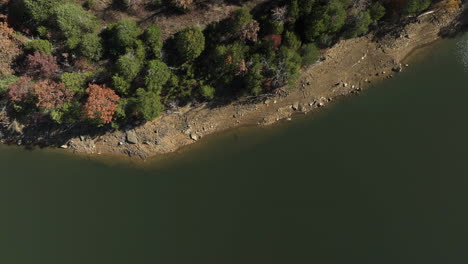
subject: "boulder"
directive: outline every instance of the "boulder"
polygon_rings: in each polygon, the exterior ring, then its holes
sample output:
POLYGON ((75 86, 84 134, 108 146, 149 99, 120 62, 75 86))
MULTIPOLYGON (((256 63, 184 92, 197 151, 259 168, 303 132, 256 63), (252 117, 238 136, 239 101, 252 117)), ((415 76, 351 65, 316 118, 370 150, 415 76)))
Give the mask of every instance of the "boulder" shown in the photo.
POLYGON ((299 102, 295 102, 292 106, 292 109, 296 111, 299 109, 299 102))
POLYGON ((126 133, 126 141, 131 144, 137 144, 138 142, 138 138, 135 131, 133 130, 131 130, 126 133))
POLYGON ((191 139, 195 141, 197 141, 199 138, 197 134, 193 133, 191 133, 190 136, 191 139))

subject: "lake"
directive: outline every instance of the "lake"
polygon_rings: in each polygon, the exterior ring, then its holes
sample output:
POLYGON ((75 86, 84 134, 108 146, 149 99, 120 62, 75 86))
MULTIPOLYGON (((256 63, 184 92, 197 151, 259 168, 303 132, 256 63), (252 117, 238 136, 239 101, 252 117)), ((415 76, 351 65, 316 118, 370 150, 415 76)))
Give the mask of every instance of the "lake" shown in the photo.
POLYGON ((17 264, 118 264, 122 263, 207 264, 241 263, 246 264, 306 263, 381 264, 451 264, 468 264, 468 34, 454 39, 441 41, 415 54, 411 66, 392 79, 375 85, 357 97, 346 98, 328 108, 307 116, 295 116, 292 121, 265 128, 242 128, 208 137, 178 153, 156 158, 143 164, 110 158, 91 159, 49 150, 26 150, 18 147, 0 146, 0 263, 17 264))

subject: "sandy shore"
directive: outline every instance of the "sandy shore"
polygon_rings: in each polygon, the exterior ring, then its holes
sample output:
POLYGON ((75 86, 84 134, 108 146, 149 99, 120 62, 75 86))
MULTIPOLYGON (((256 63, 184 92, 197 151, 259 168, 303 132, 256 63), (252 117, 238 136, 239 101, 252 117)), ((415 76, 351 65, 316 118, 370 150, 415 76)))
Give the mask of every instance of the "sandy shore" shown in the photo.
POLYGON ((294 113, 302 112, 309 113, 320 107, 324 107, 338 97, 359 92, 374 83, 394 76, 399 70, 405 71, 408 56, 419 47, 427 45, 439 39, 443 31, 456 28, 463 21, 459 17, 460 13, 454 14, 440 14, 436 12, 422 17, 400 29, 388 33, 375 42, 373 35, 342 41, 323 53, 324 60, 312 67, 305 69, 298 84, 298 88, 284 95, 278 95, 263 98, 256 103, 234 102, 228 105, 214 108, 204 105, 194 107, 188 106, 164 114, 156 120, 139 127, 129 129, 125 131, 108 132, 98 136, 80 136, 67 140, 62 147, 76 153, 89 154, 103 154, 122 155, 144 159, 158 155, 173 152, 184 146, 194 143, 201 138, 210 134, 241 126, 252 125, 270 125, 280 120, 291 118, 294 113))

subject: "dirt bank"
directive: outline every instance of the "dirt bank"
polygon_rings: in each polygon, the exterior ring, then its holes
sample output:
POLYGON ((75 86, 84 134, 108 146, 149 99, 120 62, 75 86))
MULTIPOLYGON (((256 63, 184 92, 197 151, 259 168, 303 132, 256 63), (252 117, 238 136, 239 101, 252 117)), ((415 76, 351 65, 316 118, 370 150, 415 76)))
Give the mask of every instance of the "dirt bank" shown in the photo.
POLYGON ((149 157, 175 151, 182 147, 193 143, 207 135, 239 126, 252 125, 270 125, 282 119, 287 119, 293 114, 299 112, 311 112, 320 107, 324 107, 337 97, 354 93, 358 93, 374 82, 388 78, 405 70, 405 59, 415 49, 433 42, 441 37, 441 33, 454 28, 462 21, 458 16, 462 13, 452 14, 441 14, 436 12, 417 19, 400 29, 387 32, 377 39, 373 35, 342 41, 324 52, 323 56, 324 60, 304 71, 296 89, 286 94, 265 97, 255 103, 235 102, 231 104, 214 108, 204 105, 194 107, 188 106, 172 111, 168 111, 156 120, 135 128, 130 128, 125 131, 108 132, 98 136, 77 136, 65 141, 63 147, 77 153, 92 154, 117 154, 145 159, 149 157))

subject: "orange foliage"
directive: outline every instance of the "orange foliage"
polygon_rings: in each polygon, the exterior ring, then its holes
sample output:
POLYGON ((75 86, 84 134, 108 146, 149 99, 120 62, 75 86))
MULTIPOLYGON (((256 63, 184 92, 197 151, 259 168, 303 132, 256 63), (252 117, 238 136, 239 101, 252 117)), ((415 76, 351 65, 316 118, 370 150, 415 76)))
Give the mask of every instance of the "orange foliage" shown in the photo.
POLYGON ((22 77, 17 81, 9 86, 8 89, 7 95, 10 100, 14 102, 24 102, 30 99, 31 99, 31 91, 32 93, 34 83, 32 82, 31 78, 27 77, 22 77))
POLYGON ((86 118, 93 119, 98 119, 105 124, 109 123, 113 120, 113 116, 118 107, 118 105, 120 98, 112 89, 108 88, 104 85, 100 86, 95 84, 90 84, 86 92, 88 95, 88 99, 84 107, 84 114, 86 118))
POLYGON ((34 85, 34 93, 37 97, 37 101, 36 105, 43 108, 48 109, 57 109, 62 107, 64 103, 69 102, 72 100, 74 94, 71 90, 66 89, 63 83, 59 83, 48 81, 40 81, 34 85))
POLYGON ((9 75, 13 73, 11 65, 15 57, 19 55, 21 51, 19 47, 19 44, 15 37, 13 33, 13 29, 9 27, 6 22, 0 22, 0 41, 1 45, 0 52, 0 75, 9 75))

